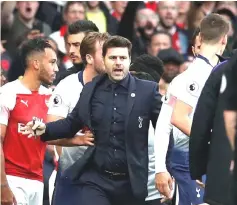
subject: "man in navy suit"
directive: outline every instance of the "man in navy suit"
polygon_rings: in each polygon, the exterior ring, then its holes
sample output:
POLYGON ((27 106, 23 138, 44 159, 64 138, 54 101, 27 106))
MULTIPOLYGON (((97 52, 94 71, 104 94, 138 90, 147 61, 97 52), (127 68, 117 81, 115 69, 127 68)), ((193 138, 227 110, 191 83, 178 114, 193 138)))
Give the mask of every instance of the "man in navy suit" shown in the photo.
POLYGON ((94 78, 92 82, 86 84, 83 89, 81 94, 80 99, 72 112, 67 118, 50 123, 46 125, 40 121, 29 122, 22 130, 27 134, 41 136, 41 140, 46 141, 72 137, 86 125, 95 136, 95 145, 88 148, 82 158, 64 172, 64 178, 70 178, 80 185, 80 193, 78 198, 81 205, 94 205, 95 203, 99 205, 126 205, 134 204, 138 205, 144 203, 147 193, 148 169, 148 132, 150 120, 155 127, 161 106, 161 96, 158 92, 158 87, 157 83, 141 80, 134 77, 129 73, 129 68, 131 60, 131 51, 132 45, 130 41, 125 38, 118 36, 112 36, 104 44, 102 53, 107 74, 101 75, 94 78))

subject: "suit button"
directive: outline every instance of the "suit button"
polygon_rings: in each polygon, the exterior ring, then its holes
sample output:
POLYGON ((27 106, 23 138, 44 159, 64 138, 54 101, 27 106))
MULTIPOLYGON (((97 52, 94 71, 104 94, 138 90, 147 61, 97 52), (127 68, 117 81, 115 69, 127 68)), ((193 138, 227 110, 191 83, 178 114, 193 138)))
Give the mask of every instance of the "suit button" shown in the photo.
POLYGON ((116 108, 113 109, 116 110, 116 108))
POLYGON ((117 93, 115 93, 115 96, 117 96, 117 93))

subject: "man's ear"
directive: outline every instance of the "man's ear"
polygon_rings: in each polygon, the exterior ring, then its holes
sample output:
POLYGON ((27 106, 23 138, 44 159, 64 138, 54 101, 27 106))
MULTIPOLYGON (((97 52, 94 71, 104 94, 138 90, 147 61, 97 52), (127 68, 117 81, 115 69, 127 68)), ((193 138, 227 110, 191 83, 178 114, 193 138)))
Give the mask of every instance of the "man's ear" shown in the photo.
POLYGON ((86 60, 87 64, 93 64, 93 58, 90 54, 86 54, 86 60))

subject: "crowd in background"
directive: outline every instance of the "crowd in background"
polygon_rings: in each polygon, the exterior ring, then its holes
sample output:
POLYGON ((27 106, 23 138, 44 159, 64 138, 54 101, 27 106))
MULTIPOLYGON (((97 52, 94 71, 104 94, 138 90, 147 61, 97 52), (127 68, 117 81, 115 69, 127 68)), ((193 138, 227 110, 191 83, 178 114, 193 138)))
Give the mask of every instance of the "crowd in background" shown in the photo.
MULTIPOLYGON (((132 60, 143 54, 148 54, 154 56, 158 56, 163 62, 165 70, 159 83, 161 94, 165 94, 167 88, 172 79, 185 70, 194 57, 192 45, 194 45, 193 33, 198 29, 200 21, 207 15, 213 12, 217 13, 221 15, 231 23, 228 35, 228 44, 223 56, 228 56, 232 50, 237 48, 237 3, 234 1, 207 1, 203 2, 197 1, 193 2, 189 1, 151 1, 130 2, 124 1, 90 1, 86 2, 80 1, 45 1, 41 2, 35 1, 20 2, 10 1, 1 1, 1 42, 0 46, 1 54, 1 85, 15 80, 24 74, 24 68, 21 62, 20 48, 25 40, 35 38, 41 36, 49 39, 57 52, 58 57, 59 75, 73 65, 70 59, 72 53, 68 52, 64 39, 68 25, 80 20, 90 20, 96 24, 100 32, 107 32, 112 35, 120 35, 130 40, 133 44, 132 53, 132 60)), ((45 176, 45 181, 47 181, 53 170, 56 165, 52 147, 49 146, 45 156, 45 164, 44 168, 45 176)), ((154 69, 148 69, 146 72, 152 76, 155 81, 158 72, 154 69)), ((45 193, 49 193, 46 186, 45 193)))

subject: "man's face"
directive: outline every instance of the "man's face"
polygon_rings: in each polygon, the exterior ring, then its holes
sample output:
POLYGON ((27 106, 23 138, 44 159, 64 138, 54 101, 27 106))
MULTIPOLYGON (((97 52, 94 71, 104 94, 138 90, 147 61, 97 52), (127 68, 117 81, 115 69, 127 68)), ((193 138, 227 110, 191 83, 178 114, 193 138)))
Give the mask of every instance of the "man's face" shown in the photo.
POLYGON ((119 14, 123 14, 127 5, 128 1, 113 1, 115 2, 111 2, 114 10, 116 10, 119 14))
POLYGON ((81 63, 80 48, 81 43, 85 36, 85 33, 81 32, 82 33, 68 35, 68 36, 66 40, 67 41, 66 44, 66 48, 68 55, 72 61, 74 65, 75 64, 81 63))
POLYGON ((116 47, 114 48, 108 48, 106 54, 104 58, 105 69, 110 79, 115 82, 123 80, 127 75, 129 71, 129 68, 131 60, 129 55, 128 48, 120 47, 116 47))
POLYGON ((103 48, 104 41, 102 42, 97 41, 95 47, 95 52, 92 56, 93 60, 93 64, 95 71, 99 74, 105 73, 105 67, 102 54, 102 46, 103 48))
POLYGON ((190 9, 191 3, 190 1, 176 1, 176 2, 178 9, 178 13, 183 14, 187 14, 190 9))
POLYGON ((153 36, 151 40, 151 42, 148 48, 148 51, 150 55, 157 56, 157 54, 158 54, 160 50, 171 48, 172 44, 171 46, 171 41, 169 36, 164 34, 159 34, 154 36, 153 36))
POLYGON ((64 18, 65 22, 69 25, 79 20, 85 20, 85 10, 82 4, 80 3, 74 2, 76 3, 72 4, 68 7, 68 11, 64 14, 64 18))
POLYGON ((154 11, 144 8, 146 9, 141 9, 137 12, 136 19, 136 26, 141 29, 144 29, 144 33, 148 36, 149 36, 154 33, 154 31, 156 28, 158 24, 158 17, 154 11))
POLYGON ((22 18, 26 21, 29 21, 33 19, 34 18, 39 6, 39 3, 36 1, 20 1, 18 2, 17 3, 17 8, 19 13, 21 17, 22 18))
POLYGON ((199 54, 201 45, 200 36, 201 35, 197 35, 195 39, 194 45, 192 47, 192 51, 194 56, 197 56, 199 54))
POLYGON ((170 28, 175 25, 176 19, 178 15, 178 11, 177 9, 176 2, 174 1, 162 1, 160 2, 159 3, 159 14, 160 20, 166 28, 170 28))
POLYGON ((39 78, 41 82, 49 85, 52 84, 56 77, 56 72, 58 72, 57 59, 56 53, 52 49, 48 48, 45 49, 45 53, 42 58, 39 71, 39 78))
POLYGON ((171 62, 169 63, 167 63, 163 66, 165 67, 164 71, 166 74, 168 76, 173 79, 175 77, 179 74, 180 70, 180 66, 171 62))
POLYGON ((99 5, 99 1, 88 1, 87 4, 90 9, 94 9, 98 7, 99 5))

